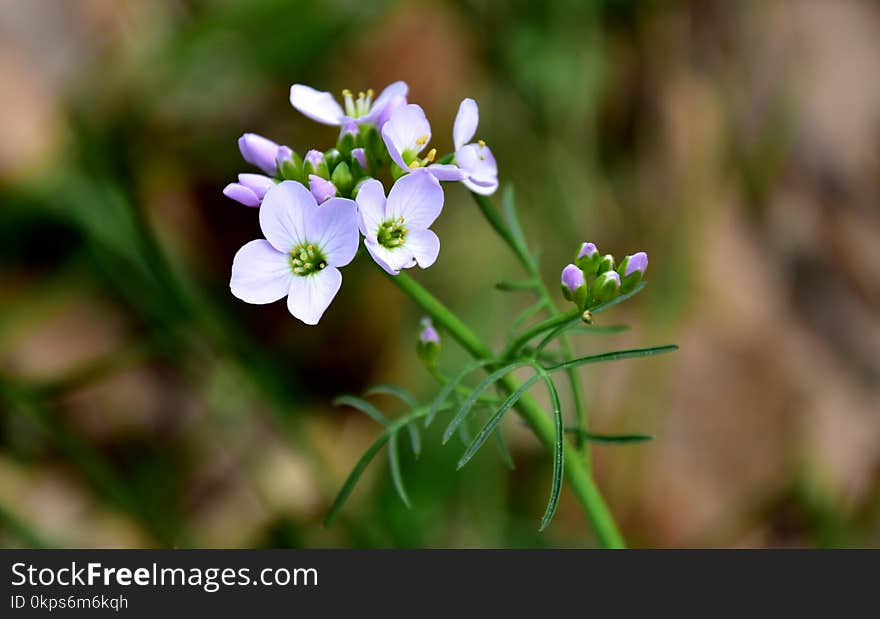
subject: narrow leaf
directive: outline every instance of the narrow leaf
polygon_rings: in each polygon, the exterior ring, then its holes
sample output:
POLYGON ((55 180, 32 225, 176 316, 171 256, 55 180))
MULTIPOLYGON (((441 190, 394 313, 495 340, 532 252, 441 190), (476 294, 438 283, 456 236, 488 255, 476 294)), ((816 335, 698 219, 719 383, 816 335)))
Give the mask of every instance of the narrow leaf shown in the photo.
POLYGON ((615 334, 627 331, 630 327, 627 325, 584 325, 583 324, 573 326, 570 331, 581 334, 599 335, 608 334, 615 334))
POLYGON ((418 458, 421 452, 421 439, 419 429, 416 423, 408 423, 406 427, 409 433, 412 448, 414 455, 418 458))
POLYGON ((564 427, 559 396, 552 379, 547 372, 542 370, 540 374, 546 385, 550 395, 553 411, 555 436, 554 445, 553 475, 550 498, 538 531, 543 531, 549 524, 555 513, 561 492, 564 466, 564 427))
POLYGON ((508 396, 499 409, 480 430, 476 437, 462 456, 457 464, 457 468, 461 470, 485 442, 496 428, 502 419, 503 416, 540 377, 536 374, 527 380, 515 391, 508 396))
POLYGON ((538 283, 534 280, 519 280, 515 281, 511 280, 503 280, 495 283, 495 288, 500 291, 509 292, 513 292, 525 290, 533 290, 538 287, 538 283))
POLYGON ((562 324, 550 331, 538 345, 535 349, 536 354, 540 354, 549 343, 563 334, 568 330, 578 325, 581 321, 580 317, 577 317, 568 322, 562 324))
POLYGON ((394 487, 402 501, 409 509, 410 502, 404 487, 400 468, 398 446, 398 436, 397 432, 391 432, 388 452, 391 475, 394 487))
POLYGON ((671 352, 678 349, 678 345, 667 345, 661 346, 610 352, 587 356, 563 362, 546 368, 547 372, 554 372, 572 367, 576 367, 587 364, 613 361, 632 358, 656 355, 671 352))
POLYGON ((371 403, 359 397, 350 395, 344 395, 336 398, 333 402, 334 405, 339 406, 346 405, 354 408, 362 412, 383 426, 388 426, 391 422, 382 412, 371 403))
POLYGON ((524 324, 545 308, 548 305, 546 299, 540 299, 540 300, 529 306, 516 317, 508 330, 508 339, 524 324))
POLYGON ((643 442, 653 440, 653 436, 640 434, 622 434, 618 435, 610 434, 601 434, 589 432, 578 428, 566 428, 566 432, 572 434, 580 434, 584 440, 605 443, 630 443, 643 442))
POLYGON ((516 244, 523 250, 528 250, 527 245, 517 213, 515 203, 515 197, 513 185, 507 184, 504 189, 502 196, 502 208, 504 216, 512 237, 516 244))
POLYGON ((493 372, 482 381, 471 393, 455 416, 450 422, 443 434, 442 440, 442 444, 446 444, 460 423, 465 419, 483 391, 505 375, 514 370, 529 364, 529 361, 519 361, 506 365, 493 372))
POLYGON ((389 439, 389 433, 384 432, 367 450, 358 461, 346 480, 333 502, 324 521, 324 526, 329 527, 332 523, 351 493, 366 468, 378 452, 385 444, 389 439))
POLYGON ((501 432, 500 427, 497 427, 493 433, 493 437, 500 456, 505 465, 511 470, 515 470, 516 467, 511 454, 508 448, 505 440, 501 432))
POLYGON ((374 395, 378 394, 394 396, 406 404, 410 409, 414 409, 418 407, 418 404, 412 394, 403 388, 392 384, 378 384, 365 391, 365 395, 374 395))
POLYGON ((431 407, 425 421, 425 427, 429 427, 443 404, 456 387, 469 373, 492 363, 492 360, 479 360, 466 365, 459 373, 446 383, 431 404, 431 407))

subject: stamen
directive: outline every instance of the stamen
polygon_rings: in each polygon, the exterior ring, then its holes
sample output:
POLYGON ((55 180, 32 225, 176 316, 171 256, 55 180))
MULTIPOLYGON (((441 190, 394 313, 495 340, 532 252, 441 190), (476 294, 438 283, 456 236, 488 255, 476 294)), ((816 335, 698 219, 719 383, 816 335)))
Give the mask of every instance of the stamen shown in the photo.
POLYGON ((418 169, 421 165, 419 161, 415 160, 409 164, 409 168, 414 169, 418 169))
POLYGON ((426 161, 429 163, 433 162, 435 158, 437 153, 436 148, 432 148, 428 153, 426 157, 426 161))
POLYGON ((481 148, 483 148, 486 146, 486 142, 483 140, 478 140, 478 143, 481 148))
POLYGON ((356 115, 356 111, 355 104, 353 98, 352 92, 347 89, 342 91, 344 100, 345 111, 348 116, 355 117, 356 115))
POLYGON ((419 146, 423 146, 427 143, 429 136, 426 134, 420 137, 416 140, 416 144, 419 146))

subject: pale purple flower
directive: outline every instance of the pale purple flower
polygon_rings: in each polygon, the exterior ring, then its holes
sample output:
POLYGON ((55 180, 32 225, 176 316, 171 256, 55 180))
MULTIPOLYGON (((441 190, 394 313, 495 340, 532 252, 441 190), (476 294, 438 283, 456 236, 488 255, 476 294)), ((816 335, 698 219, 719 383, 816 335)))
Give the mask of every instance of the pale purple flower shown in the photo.
POLYGON ((466 98, 461 103, 454 123, 453 136, 456 163, 464 175, 462 182, 473 192, 485 195, 491 195, 498 189, 498 177, 497 164, 491 151, 482 140, 475 143, 468 143, 475 135, 479 121, 479 113, 477 103, 472 99, 466 98))
POLYGON ((393 161, 404 171, 409 172, 415 169, 423 168, 440 181, 459 181, 466 178, 457 165, 432 163, 437 150, 431 149, 426 157, 420 159, 419 155, 426 147, 431 138, 431 128, 422 108, 415 104, 407 104, 398 108, 383 127, 381 132, 385 144, 393 161))
POLYGON ((267 174, 271 176, 275 175, 277 170, 276 157, 279 148, 278 144, 262 136, 252 133, 245 133, 239 138, 238 143, 240 151, 245 161, 261 169, 267 174))
POLYGON ((586 285, 586 283, 584 275, 580 268, 573 264, 569 264, 562 270, 561 277, 561 285, 568 289, 569 293, 573 295, 580 288, 586 285))
POLYGON ((576 259, 580 259, 585 257, 590 258, 598 253, 598 249, 596 245, 590 242, 586 242, 582 244, 576 259))
POLYGON ((422 268, 427 268, 435 262, 439 252, 440 242, 436 234, 427 228, 438 218, 443 206, 444 196, 438 180, 426 171, 418 170, 397 180, 386 198, 382 184, 371 178, 361 184, 357 196, 360 229, 365 238, 365 246, 376 262, 390 274, 397 275, 401 269, 413 267, 417 264, 422 268))
POLYGON ((351 151, 352 156, 364 170, 367 170, 367 163, 366 156, 364 148, 356 148, 351 151))
POLYGON ((648 265, 648 257, 646 252, 638 252, 628 257, 626 267, 623 275, 625 277, 630 275, 636 271, 640 271, 643 277, 648 265))
POLYGON ((230 286, 233 295, 248 303, 263 304, 274 302, 286 296, 289 312, 305 324, 316 325, 341 286, 341 274, 338 268, 352 262, 358 247, 357 205, 350 199, 332 198, 319 207, 310 192, 302 185, 294 181, 283 181, 266 192, 259 214, 260 226, 266 238, 249 242, 238 251, 233 262, 230 286))
POLYGON ((323 124, 343 127, 368 123, 381 127, 393 109, 406 102, 408 87, 405 82, 399 81, 391 84, 373 101, 373 90, 359 93, 357 98, 348 90, 343 90, 344 110, 330 92, 322 92, 301 84, 294 84, 290 91, 290 101, 293 107, 311 119, 323 124))
POLYGON ((329 199, 336 196, 337 190, 335 186, 332 182, 314 174, 310 174, 308 177, 309 181, 309 188, 311 192, 318 204, 322 204, 329 199))
POLYGON ((431 343, 439 345, 440 341, 439 335, 434 327, 430 318, 426 317, 421 320, 421 330, 419 334, 419 339, 422 344, 431 343))
POLYGON ((259 207, 266 193, 276 183, 270 178, 265 175, 244 173, 238 175, 238 183, 231 183, 226 186, 223 191, 224 195, 239 202, 245 206, 254 207, 259 207))

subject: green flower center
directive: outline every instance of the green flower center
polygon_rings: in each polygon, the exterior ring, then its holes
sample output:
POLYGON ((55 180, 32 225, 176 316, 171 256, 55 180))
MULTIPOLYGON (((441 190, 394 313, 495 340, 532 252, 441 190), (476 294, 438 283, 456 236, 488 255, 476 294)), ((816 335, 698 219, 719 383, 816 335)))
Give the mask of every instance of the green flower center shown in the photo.
POLYGON ((302 243, 293 248, 289 253, 291 267, 294 274, 303 277, 315 274, 321 271, 327 266, 327 261, 321 249, 310 243, 302 243))
POLYGON ((388 249, 393 249, 399 247, 404 244, 408 230, 405 226, 404 217, 398 217, 397 219, 387 220, 381 223, 377 232, 377 240, 380 245, 388 249))

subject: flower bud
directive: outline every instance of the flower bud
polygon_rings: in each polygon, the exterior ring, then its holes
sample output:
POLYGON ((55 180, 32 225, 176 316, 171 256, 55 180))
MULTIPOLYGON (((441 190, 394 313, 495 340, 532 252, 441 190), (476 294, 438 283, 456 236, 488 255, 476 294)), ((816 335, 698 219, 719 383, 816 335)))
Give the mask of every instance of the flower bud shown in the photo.
POLYGON ((337 141, 337 148, 338 150, 344 158, 348 158, 357 145, 357 141, 358 131, 356 123, 353 127, 344 128, 337 141))
POLYGON ((344 196, 349 194, 353 186, 353 182, 354 180, 348 164, 343 161, 337 164, 332 173, 331 180, 340 194, 344 196))
POLYGON ((617 270, 621 277, 621 293, 627 293, 633 290, 643 278, 648 265, 648 255, 644 252, 638 252, 635 254, 626 256, 619 266, 617 270))
POLYGON ((329 179, 329 169, 324 158, 324 154, 319 151, 312 149, 307 152, 304 158, 304 171, 307 176, 316 175, 324 179, 329 179))
POLYGON ((319 205, 331 198, 337 195, 337 189, 333 183, 316 175, 312 174, 309 177, 309 189, 319 205))
POLYGON ((434 327, 430 318, 426 317, 421 320, 421 327, 417 344, 417 353, 421 359, 430 365, 434 364, 439 354, 441 345, 439 335, 434 327))
POLYGON ((601 303, 607 302, 617 297, 620 291, 621 280, 619 274, 613 271, 606 271, 600 274, 593 283, 590 292, 591 297, 595 300, 601 303))
POLYGON ((365 171, 367 170, 367 162, 364 148, 354 148, 351 153, 352 161, 355 162, 365 171))
POLYGON ((268 190, 275 184, 272 178, 259 174, 244 173, 238 175, 239 184, 249 189, 261 200, 262 200, 268 190))
POLYGON ((563 295, 566 299, 576 304, 579 308, 583 308, 586 304, 588 293, 585 277, 583 272, 574 264, 569 264, 562 270, 561 277, 561 287, 563 295))
POLYGON ((262 200, 251 188, 239 183, 229 183, 223 190, 224 195, 248 207, 256 207, 260 206, 262 200))
POLYGON ((328 168, 328 171, 332 172, 338 163, 342 160, 342 156, 339 150, 332 148, 324 153, 324 159, 328 168))
POLYGON ((301 157, 293 150, 285 146, 280 146, 276 154, 276 164, 282 180, 294 180, 303 183, 306 178, 303 169, 303 162, 301 157))
POLYGON ((596 273, 601 274, 608 271, 614 271, 615 265, 615 260, 612 254, 606 254, 599 259, 597 265, 596 273))
POLYGON ((271 176, 275 175, 277 170, 276 159, 276 154, 279 148, 278 144, 262 136, 252 133, 246 133, 240 137, 238 143, 240 151, 245 161, 261 169, 267 174, 271 176))
POLYGON ((586 242, 582 245, 575 259, 575 264, 583 271, 586 276, 590 276, 595 275, 601 257, 595 244, 586 242))

